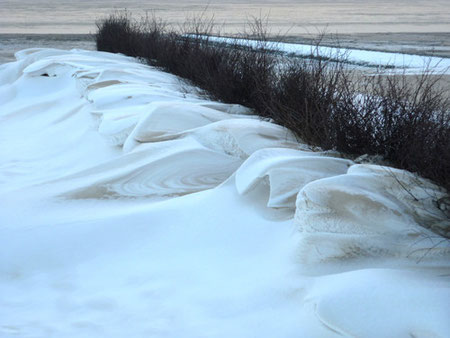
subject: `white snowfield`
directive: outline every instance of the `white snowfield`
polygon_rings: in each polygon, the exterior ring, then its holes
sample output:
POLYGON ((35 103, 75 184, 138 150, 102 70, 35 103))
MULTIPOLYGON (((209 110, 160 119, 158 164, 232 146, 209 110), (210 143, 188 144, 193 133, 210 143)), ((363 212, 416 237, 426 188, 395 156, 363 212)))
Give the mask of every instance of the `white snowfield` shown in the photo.
POLYGON ((354 163, 336 153, 315 151, 298 142, 288 130, 254 116, 244 107, 209 101, 197 95, 195 90, 172 76, 121 55, 79 50, 30 49, 16 53, 17 61, 0 66, 0 337, 337 337, 450 337, 450 242, 429 229, 442 232, 449 225, 434 201, 445 195, 437 186, 406 171, 375 165, 354 163))

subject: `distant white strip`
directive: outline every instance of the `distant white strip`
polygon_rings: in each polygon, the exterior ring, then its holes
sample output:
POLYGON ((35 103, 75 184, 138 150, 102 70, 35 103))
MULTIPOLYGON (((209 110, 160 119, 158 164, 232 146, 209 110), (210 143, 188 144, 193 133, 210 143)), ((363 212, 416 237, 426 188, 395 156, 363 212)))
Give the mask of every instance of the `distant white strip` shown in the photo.
POLYGON ((261 46, 264 42, 264 47, 270 50, 277 51, 292 55, 303 56, 309 56, 311 53, 326 57, 336 57, 340 55, 346 55, 348 61, 362 67, 392 67, 395 72, 401 71, 410 74, 422 73, 426 70, 431 70, 435 73, 442 74, 450 74, 450 58, 434 57, 397 53, 353 49, 329 47, 322 46, 316 47, 315 45, 287 43, 265 42, 254 40, 241 39, 218 37, 209 37, 209 40, 216 42, 232 43, 236 43, 240 45, 249 45, 253 47, 261 46))

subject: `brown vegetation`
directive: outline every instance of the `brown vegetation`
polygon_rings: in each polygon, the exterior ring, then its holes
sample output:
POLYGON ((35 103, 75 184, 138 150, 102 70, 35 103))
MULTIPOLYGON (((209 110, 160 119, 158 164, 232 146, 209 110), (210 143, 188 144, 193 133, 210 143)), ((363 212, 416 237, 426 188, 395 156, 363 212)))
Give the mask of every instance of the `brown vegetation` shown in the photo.
POLYGON ((436 85, 437 80, 431 71, 426 72, 413 83, 405 80, 405 76, 386 77, 382 72, 374 76, 358 76, 349 68, 344 55, 318 55, 318 49, 312 49, 310 57, 302 58, 283 56, 266 49, 266 37, 260 21, 256 21, 252 35, 256 35, 262 43, 245 45, 217 43, 207 37, 212 27, 212 21, 196 20, 178 30, 171 29, 160 20, 147 17, 138 22, 131 20, 127 14, 116 14, 98 23, 96 38, 98 50, 119 53, 142 58, 149 64, 182 77, 204 90, 214 99, 230 103, 238 103, 251 108, 263 118, 269 118, 293 131, 302 141, 326 149, 333 149, 352 155, 370 154, 382 156, 396 167, 412 171, 432 180, 449 190, 450 186, 450 106, 448 98, 443 89, 436 85))

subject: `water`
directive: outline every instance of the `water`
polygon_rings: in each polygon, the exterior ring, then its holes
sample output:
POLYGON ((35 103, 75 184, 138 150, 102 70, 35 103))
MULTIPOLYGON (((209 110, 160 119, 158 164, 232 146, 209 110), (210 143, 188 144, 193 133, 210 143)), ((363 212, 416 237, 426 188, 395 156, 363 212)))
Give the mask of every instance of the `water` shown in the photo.
MULTIPOLYGON (((149 10, 173 25, 180 25, 186 18, 204 13, 205 17, 214 16, 217 27, 223 33, 233 33, 245 31, 252 17, 263 17, 267 16, 271 34, 280 33, 294 37, 314 35, 325 30, 329 33, 347 34, 352 37, 345 42, 348 46, 356 35, 366 34, 357 40, 356 45, 371 40, 374 33, 401 34, 400 39, 407 40, 412 37, 403 34, 444 34, 444 40, 432 44, 431 48, 435 49, 450 46, 450 0, 398 0, 394 1, 380 0, 264 0, 260 1, 250 0, 168 0, 162 1, 150 0, 0 0, 0 63, 12 60, 14 52, 23 48, 38 47, 77 48, 94 49, 94 44, 89 35, 96 32, 96 21, 107 16, 115 11, 126 9, 137 16, 149 10)), ((426 35, 424 41, 433 42, 435 35, 426 35)), ((415 36, 412 45, 417 44, 415 36)))
POLYGON ((127 9, 138 14, 151 10, 171 23, 181 23, 187 15, 206 11, 207 16, 214 13, 216 22, 224 25, 225 30, 241 29, 251 16, 269 15, 269 20, 275 29, 288 29, 294 33, 328 27, 330 32, 346 33, 369 32, 450 32, 450 0, 335 0, 264 0, 260 1, 250 0, 158 0, 0 0, 0 33, 32 33, 69 34, 92 33, 95 29, 95 21, 117 10, 127 9))

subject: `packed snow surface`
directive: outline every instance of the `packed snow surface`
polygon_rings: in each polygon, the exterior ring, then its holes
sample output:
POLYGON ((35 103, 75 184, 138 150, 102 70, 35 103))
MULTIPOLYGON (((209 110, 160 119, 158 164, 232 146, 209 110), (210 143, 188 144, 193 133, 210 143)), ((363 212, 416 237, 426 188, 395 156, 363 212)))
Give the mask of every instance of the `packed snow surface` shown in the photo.
POLYGON ((333 152, 318 151, 298 142, 288 130, 252 115, 246 107, 213 102, 198 95, 196 90, 174 77, 125 56, 77 50, 31 49, 16 53, 17 61, 0 66, 0 337, 321 337, 346 336, 369 337, 450 337, 450 244, 436 233, 449 226, 434 201, 444 195, 438 187, 406 171, 376 165, 356 163, 333 152))

